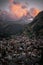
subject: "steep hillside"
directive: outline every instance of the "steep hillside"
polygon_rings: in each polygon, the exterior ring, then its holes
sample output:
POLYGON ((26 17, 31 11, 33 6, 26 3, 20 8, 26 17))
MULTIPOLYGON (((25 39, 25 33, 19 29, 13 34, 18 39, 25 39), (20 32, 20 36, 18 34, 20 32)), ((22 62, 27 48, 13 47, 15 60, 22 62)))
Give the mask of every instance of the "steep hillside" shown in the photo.
POLYGON ((30 35, 30 33, 36 36, 37 37, 43 37, 43 11, 39 13, 30 24, 27 25, 26 30, 29 35, 30 35))

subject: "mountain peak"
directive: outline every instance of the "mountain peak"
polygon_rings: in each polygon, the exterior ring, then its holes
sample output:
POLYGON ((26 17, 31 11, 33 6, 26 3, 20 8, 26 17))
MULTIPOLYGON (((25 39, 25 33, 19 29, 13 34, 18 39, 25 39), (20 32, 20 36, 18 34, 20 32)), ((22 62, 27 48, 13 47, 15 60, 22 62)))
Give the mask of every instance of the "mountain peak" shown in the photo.
POLYGON ((39 12, 37 16, 34 18, 42 18, 43 16, 43 11, 42 11, 40 12, 39 12))
POLYGON ((43 11, 42 11, 40 12, 39 12, 38 16, 43 16, 43 11))
POLYGON ((43 11, 40 11, 42 12, 38 12, 41 14, 43 14, 43 11))

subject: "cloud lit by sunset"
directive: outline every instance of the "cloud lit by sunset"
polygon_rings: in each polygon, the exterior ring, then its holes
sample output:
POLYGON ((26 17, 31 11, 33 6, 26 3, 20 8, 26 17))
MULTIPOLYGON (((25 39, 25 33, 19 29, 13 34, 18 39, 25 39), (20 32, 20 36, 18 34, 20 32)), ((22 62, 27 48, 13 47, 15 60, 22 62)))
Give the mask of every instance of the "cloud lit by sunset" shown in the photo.
POLYGON ((9 7, 11 13, 17 17, 20 18, 23 16, 26 16, 27 12, 27 8, 23 8, 21 4, 15 3, 17 4, 13 3, 13 0, 10 0, 10 4, 12 1, 12 3, 9 7))
POLYGON ((28 14, 27 13, 27 10, 22 8, 22 6, 17 4, 16 5, 12 4, 10 7, 10 10, 12 14, 17 16, 18 18, 23 16, 24 15, 28 14))
MULTIPOLYGON (((8 9, 6 9, 6 12, 4 10, 5 14, 9 15, 9 17, 11 17, 13 20, 18 20, 22 18, 25 17, 25 16, 29 18, 32 16, 33 19, 40 12, 38 8, 34 8, 34 7, 30 8, 29 6, 26 6, 26 4, 25 5, 23 3, 21 3, 15 0, 9 0, 9 6, 8 6, 8 9), (7 12, 7 13, 6 13, 7 12), (29 13, 29 14, 28 14, 29 13)), ((0 14, 1 14, 1 11, 0 11, 0 14)), ((3 11, 2 11, 3 12, 3 11)))
POLYGON ((13 0, 9 0, 9 3, 13 3, 13 0))
POLYGON ((39 12, 40 11, 36 8, 31 8, 30 11, 27 9, 29 8, 26 8, 23 4, 15 2, 14 0, 9 0, 10 4, 9 9, 11 14, 16 17, 20 19, 22 17, 27 15, 27 13, 30 12, 31 16, 35 17, 39 12))
POLYGON ((40 11, 40 10, 36 8, 32 8, 30 9, 30 13, 33 17, 37 16, 37 15, 40 11))

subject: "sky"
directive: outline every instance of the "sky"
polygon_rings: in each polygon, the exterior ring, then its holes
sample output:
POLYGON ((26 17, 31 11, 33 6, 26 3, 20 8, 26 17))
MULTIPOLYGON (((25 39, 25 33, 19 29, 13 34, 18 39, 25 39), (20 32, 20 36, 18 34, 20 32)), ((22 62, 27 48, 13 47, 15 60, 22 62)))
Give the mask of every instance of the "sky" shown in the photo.
MULTIPOLYGON (((25 4, 29 10, 29 8, 38 8, 39 10, 43 10, 43 0, 14 0, 15 2, 25 4)), ((8 10, 8 7, 10 3, 9 4, 9 0, 0 0, 0 9, 1 9, 5 10, 3 9, 8 10)))

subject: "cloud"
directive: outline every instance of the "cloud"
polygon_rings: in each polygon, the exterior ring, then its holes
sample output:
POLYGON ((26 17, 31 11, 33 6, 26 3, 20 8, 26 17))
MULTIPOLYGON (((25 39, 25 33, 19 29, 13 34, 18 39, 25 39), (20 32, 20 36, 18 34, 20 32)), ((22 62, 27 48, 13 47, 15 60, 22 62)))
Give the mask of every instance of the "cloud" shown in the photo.
POLYGON ((9 8, 11 13, 17 17, 18 18, 22 18, 20 17, 26 16, 28 10, 27 10, 26 6, 23 5, 23 4, 16 2, 12 0, 9 0, 10 4, 9 8))
POLYGON ((35 17, 39 13, 39 9, 36 8, 31 8, 30 10, 29 7, 26 6, 26 4, 21 3, 14 0, 9 0, 9 7, 8 7, 8 10, 6 10, 8 13, 9 14, 9 17, 12 17, 10 19, 12 18, 12 19, 17 20, 21 19, 22 18, 26 16, 27 17, 30 18, 30 16, 35 17), (29 14, 28 13, 29 13, 29 14), (28 15, 27 14, 28 14, 28 15))
POLYGON ((30 13, 34 18, 40 11, 40 10, 36 8, 32 8, 30 9, 30 13))

